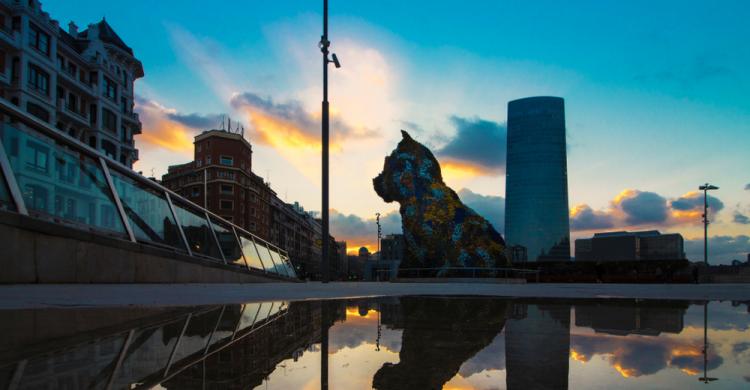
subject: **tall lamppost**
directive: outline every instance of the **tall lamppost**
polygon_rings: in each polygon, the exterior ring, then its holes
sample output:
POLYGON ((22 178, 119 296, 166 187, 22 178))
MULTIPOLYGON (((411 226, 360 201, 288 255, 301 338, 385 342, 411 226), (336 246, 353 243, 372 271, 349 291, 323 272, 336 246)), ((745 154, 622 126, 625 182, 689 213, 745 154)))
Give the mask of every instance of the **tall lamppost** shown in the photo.
POLYGON ((379 266, 380 260, 382 256, 381 249, 381 232, 380 217, 380 213, 376 213, 377 235, 377 254, 375 270, 376 275, 376 280, 379 281, 379 266))
POLYGON ((329 282, 329 218, 329 114, 328 91, 328 63, 333 62, 336 68, 340 68, 341 66, 336 55, 332 54, 330 60, 328 56, 330 43, 328 39, 328 0, 324 0, 323 9, 323 34, 319 43, 319 47, 323 56, 323 91, 322 114, 322 223, 322 248, 321 271, 321 278, 323 283, 329 282))
POLYGON ((704 212, 702 216, 704 225, 704 265, 708 266, 707 255, 707 230, 709 222, 707 212, 708 208, 707 199, 707 192, 710 190, 717 190, 720 188, 705 182, 705 185, 698 186, 700 191, 701 189, 704 193, 704 212))

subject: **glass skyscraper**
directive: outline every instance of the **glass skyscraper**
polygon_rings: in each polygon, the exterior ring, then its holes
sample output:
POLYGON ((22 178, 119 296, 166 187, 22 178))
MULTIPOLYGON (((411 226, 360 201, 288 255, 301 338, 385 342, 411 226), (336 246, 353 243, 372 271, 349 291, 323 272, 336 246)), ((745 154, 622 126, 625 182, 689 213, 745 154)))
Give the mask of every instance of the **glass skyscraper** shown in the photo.
POLYGON ((510 257, 515 262, 523 261, 570 260, 570 253, 565 124, 564 99, 557 97, 530 97, 508 102, 505 231, 506 244, 510 250, 510 257))

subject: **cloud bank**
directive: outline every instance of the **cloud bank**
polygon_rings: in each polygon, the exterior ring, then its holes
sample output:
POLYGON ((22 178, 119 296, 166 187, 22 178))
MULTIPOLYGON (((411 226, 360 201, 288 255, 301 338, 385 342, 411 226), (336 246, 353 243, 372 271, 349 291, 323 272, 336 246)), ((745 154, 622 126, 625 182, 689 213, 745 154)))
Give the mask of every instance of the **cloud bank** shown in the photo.
POLYGON ((456 130, 456 135, 435 153, 443 160, 450 162, 468 164, 477 167, 482 171, 486 173, 498 174, 505 171, 507 130, 505 126, 499 123, 479 118, 466 118, 452 115, 449 120, 456 130))
MULTIPOLYGON (((728 264, 733 260, 746 261, 747 257, 750 252, 750 236, 746 235, 739 235, 735 236, 715 236, 709 237, 708 243, 709 257, 709 262, 713 263, 728 264)), ((684 240, 684 246, 686 254, 689 260, 703 260, 703 238, 698 239, 684 240)))
MULTIPOLYGON (((594 210, 586 204, 577 205, 571 208, 570 215, 571 230, 576 231, 596 230, 616 228, 667 227, 688 224, 700 224, 703 211, 703 195, 696 191, 689 192, 677 198, 670 200, 663 196, 653 192, 630 189, 625 189, 611 201, 608 208, 601 210, 594 210)), ((708 199, 710 219, 715 219, 715 215, 724 208, 723 202, 715 197, 709 195, 708 199)))

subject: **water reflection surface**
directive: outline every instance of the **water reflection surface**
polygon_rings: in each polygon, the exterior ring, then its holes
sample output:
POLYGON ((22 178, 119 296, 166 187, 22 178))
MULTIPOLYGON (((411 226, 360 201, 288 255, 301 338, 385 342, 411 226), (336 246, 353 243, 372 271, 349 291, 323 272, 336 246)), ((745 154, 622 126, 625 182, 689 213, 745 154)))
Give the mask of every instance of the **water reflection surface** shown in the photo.
POLYGON ((544 300, 431 297, 406 297, 310 302, 272 302, 180 309, 24 310, 3 312, 0 348, 0 389, 73 388, 111 389, 160 387, 170 389, 322 388, 347 389, 366 388, 389 389, 514 389, 698 387, 708 378, 715 388, 745 388, 750 385, 750 337, 750 317, 747 302, 710 302, 609 300, 544 300))

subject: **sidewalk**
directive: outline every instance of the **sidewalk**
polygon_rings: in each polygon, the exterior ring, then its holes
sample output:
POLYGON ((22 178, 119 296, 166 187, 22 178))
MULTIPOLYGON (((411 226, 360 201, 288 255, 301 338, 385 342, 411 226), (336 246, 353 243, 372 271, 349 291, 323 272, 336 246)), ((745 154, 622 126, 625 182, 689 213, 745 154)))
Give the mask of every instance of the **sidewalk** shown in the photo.
POLYGON ((220 284, 143 284, 135 285, 121 284, 99 285, 0 285, 0 309, 113 307, 122 306, 140 307, 149 306, 186 306, 240 303, 279 300, 285 301, 386 296, 419 295, 484 296, 538 298, 624 298, 690 300, 719 300, 750 301, 750 284, 638 284, 511 284, 415 283, 335 282, 327 284, 310 282, 306 283, 220 284))

